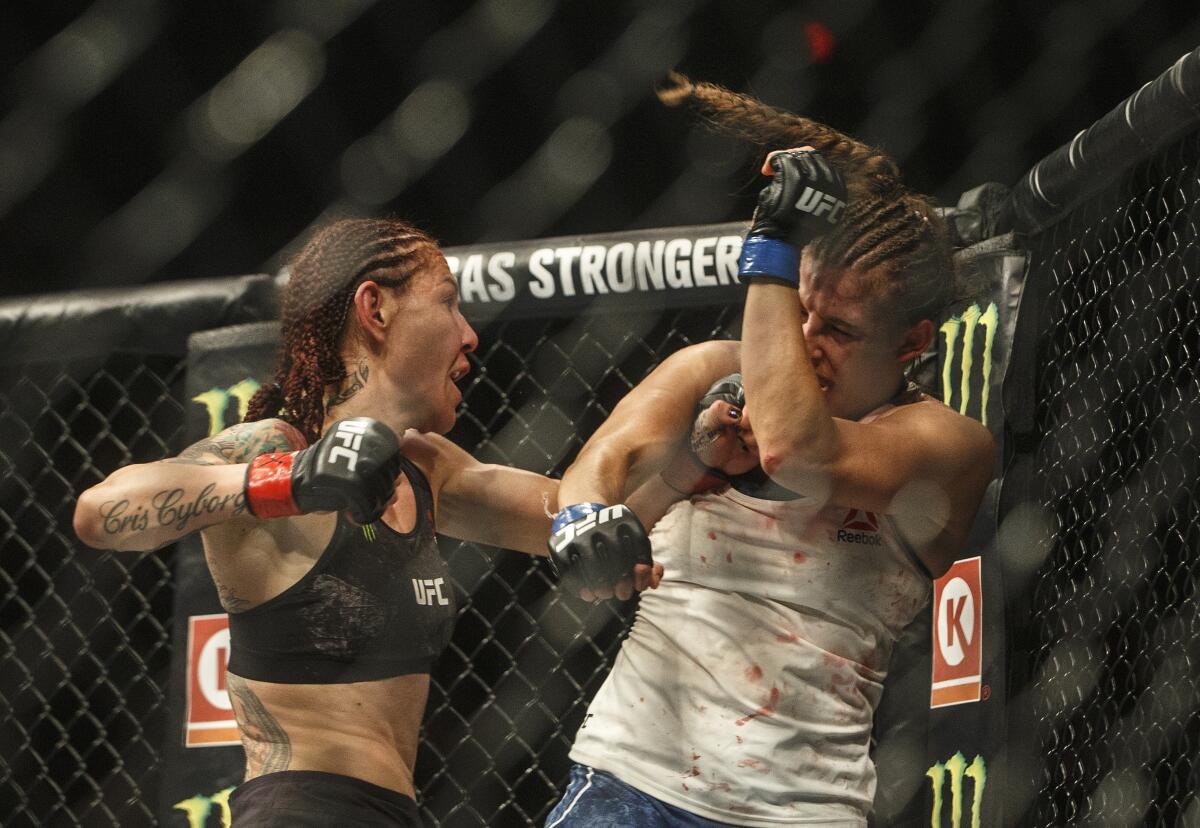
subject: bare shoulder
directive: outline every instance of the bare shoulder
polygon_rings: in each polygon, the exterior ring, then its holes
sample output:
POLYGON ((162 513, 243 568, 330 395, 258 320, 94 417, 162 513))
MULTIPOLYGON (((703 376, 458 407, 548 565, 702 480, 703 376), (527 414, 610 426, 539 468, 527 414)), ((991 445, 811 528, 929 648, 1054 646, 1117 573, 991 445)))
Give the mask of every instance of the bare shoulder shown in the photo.
POLYGON ((697 369, 707 369, 711 371, 721 371, 722 375, 738 370, 740 365, 741 342, 734 340, 712 340, 685 347, 673 353, 662 365, 672 365, 697 369))
POLYGON ((273 418, 237 424, 213 436, 200 440, 187 448, 174 458, 170 458, 165 462, 196 465, 212 465, 244 463, 263 453, 294 451, 305 447, 308 443, 298 429, 283 420, 273 418))
POLYGON ((421 469, 435 491, 439 490, 443 482, 455 473, 478 463, 469 453, 442 435, 409 429, 404 434, 400 442, 401 452, 421 469))
POLYGON ((932 397, 925 397, 918 402, 898 406, 876 420, 904 432, 907 436, 915 438, 930 449, 937 459, 951 467, 962 465, 978 466, 983 461, 990 468, 995 447, 993 438, 986 426, 974 419, 961 414, 932 397))
POLYGON ((682 383, 687 387, 696 386, 706 389, 714 380, 740 370, 741 343, 733 340, 713 340, 685 347, 673 353, 657 367, 642 383, 649 388, 664 386, 674 388, 682 383))

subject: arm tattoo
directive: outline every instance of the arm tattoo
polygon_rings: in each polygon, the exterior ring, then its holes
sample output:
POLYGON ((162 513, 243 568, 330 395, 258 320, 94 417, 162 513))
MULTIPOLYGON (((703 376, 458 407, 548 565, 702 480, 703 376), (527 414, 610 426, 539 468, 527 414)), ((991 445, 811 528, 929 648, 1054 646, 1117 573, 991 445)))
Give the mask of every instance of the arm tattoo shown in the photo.
POLYGON ((278 420, 245 423, 236 425, 213 437, 202 440, 183 450, 177 457, 169 458, 166 462, 195 465, 229 464, 247 462, 260 454, 292 451, 303 447, 303 440, 293 426, 278 420))
POLYGON ((288 735, 242 678, 231 673, 226 673, 226 684, 234 709, 246 754, 246 779, 273 772, 285 770, 289 767, 292 751, 288 735))
POLYGON ((362 359, 358 364, 357 371, 349 376, 347 385, 334 394, 326 404, 326 413, 330 412, 336 407, 348 401, 366 386, 369 372, 368 363, 362 359))
POLYGON ((241 492, 222 495, 214 494, 215 484, 209 483, 198 492, 189 494, 182 488, 163 489, 151 496, 149 504, 131 505, 130 500, 105 501, 99 508, 102 527, 107 535, 119 535, 145 531, 153 524, 160 527, 171 527, 177 531, 186 532, 196 518, 230 509, 230 516, 237 517, 245 513, 245 493, 241 492))

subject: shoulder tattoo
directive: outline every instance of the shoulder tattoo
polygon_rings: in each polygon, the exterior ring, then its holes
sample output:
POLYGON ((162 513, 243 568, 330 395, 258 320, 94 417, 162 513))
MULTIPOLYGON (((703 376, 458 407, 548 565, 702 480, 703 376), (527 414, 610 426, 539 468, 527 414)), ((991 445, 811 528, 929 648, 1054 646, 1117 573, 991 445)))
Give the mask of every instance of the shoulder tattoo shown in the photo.
POLYGON ((196 465, 228 464, 248 462, 260 454, 293 451, 304 447, 306 442, 298 430, 282 420, 273 419, 235 425, 214 436, 201 440, 185 449, 177 456, 165 462, 196 465))

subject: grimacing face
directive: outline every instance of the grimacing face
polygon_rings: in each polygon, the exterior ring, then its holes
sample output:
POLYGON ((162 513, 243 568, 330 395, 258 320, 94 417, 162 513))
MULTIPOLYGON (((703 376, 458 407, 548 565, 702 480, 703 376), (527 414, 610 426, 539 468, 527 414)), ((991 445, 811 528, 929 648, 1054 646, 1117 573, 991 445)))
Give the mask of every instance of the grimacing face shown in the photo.
POLYGON ((801 261, 799 296, 807 315, 804 331, 813 365, 831 415, 848 419, 858 419, 888 400, 903 386, 906 364, 929 343, 921 341, 930 325, 908 326, 871 287, 882 283, 876 273, 825 267, 806 254, 801 261))
POLYGON ((457 384, 469 371, 468 355, 479 345, 477 335, 461 313, 457 283, 440 251, 435 250, 397 299, 400 324, 393 325, 389 336, 387 366, 394 385, 405 397, 405 407, 417 414, 413 427, 426 432, 446 433, 454 426, 457 408, 463 399, 457 384))

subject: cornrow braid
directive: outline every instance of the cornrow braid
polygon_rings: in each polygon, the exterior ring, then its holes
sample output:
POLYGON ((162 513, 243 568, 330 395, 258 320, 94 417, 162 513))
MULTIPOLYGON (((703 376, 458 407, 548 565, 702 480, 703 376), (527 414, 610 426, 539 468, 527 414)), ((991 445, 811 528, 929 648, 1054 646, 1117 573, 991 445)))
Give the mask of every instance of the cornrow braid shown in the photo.
POLYGON ((817 121, 769 106, 751 97, 711 84, 690 81, 686 76, 672 72, 669 86, 657 92, 661 101, 670 106, 688 104, 711 129, 748 142, 764 152, 808 145, 820 152, 845 177, 850 201, 838 227, 815 243, 810 250, 823 264, 865 272, 887 265, 879 289, 909 323, 935 318, 953 294, 954 269, 949 234, 931 199, 910 191, 903 185, 899 166, 885 153, 817 121))
POLYGON ((282 291, 281 340, 274 381, 262 387, 249 402, 246 422, 278 416, 299 429, 311 443, 319 437, 324 419, 324 401, 327 388, 344 380, 347 374, 341 351, 349 312, 358 285, 369 279, 403 291, 436 248, 436 241, 409 223, 395 219, 341 219, 319 229, 289 264, 290 279, 282 291))

